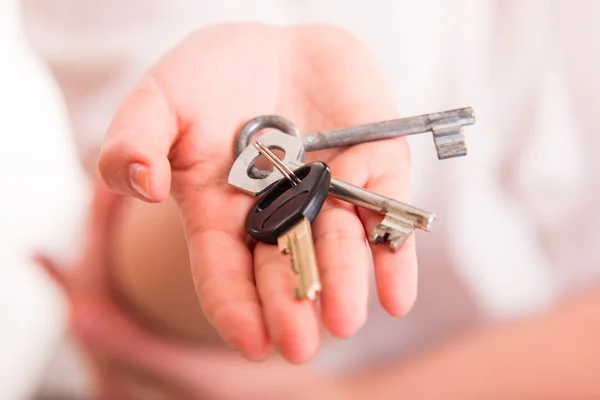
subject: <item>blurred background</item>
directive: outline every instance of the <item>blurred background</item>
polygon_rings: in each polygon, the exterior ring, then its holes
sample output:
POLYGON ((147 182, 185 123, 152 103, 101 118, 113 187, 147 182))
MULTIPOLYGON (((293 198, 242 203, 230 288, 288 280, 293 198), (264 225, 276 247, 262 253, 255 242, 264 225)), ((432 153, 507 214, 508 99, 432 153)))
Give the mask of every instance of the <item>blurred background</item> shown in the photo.
POLYGON ((595 285, 600 275, 600 229, 598 161, 600 114, 600 3, 594 0, 400 1, 320 1, 64 0, 3 0, 0 4, 0 111, 2 118, 0 228, 0 399, 84 399, 88 392, 87 372, 65 329, 65 299, 29 257, 38 248, 69 260, 80 250, 83 224, 90 195, 89 174, 96 169, 96 158, 105 130, 120 100, 152 62, 191 31, 205 25, 225 21, 249 20, 278 24, 328 22, 349 28, 370 47, 396 96, 400 115, 408 116, 470 106, 476 110, 477 124, 464 128, 470 155, 461 159, 437 161, 431 136, 409 138, 413 157, 413 204, 438 214, 439 222, 432 234, 418 234, 419 297, 412 312, 400 321, 390 319, 379 307, 375 296, 367 325, 355 338, 334 344, 320 356, 323 363, 340 364, 356 355, 361 343, 372 343, 361 357, 370 363, 392 354, 401 358, 437 343, 449 335, 479 323, 519 317, 547 309, 573 293, 595 285))

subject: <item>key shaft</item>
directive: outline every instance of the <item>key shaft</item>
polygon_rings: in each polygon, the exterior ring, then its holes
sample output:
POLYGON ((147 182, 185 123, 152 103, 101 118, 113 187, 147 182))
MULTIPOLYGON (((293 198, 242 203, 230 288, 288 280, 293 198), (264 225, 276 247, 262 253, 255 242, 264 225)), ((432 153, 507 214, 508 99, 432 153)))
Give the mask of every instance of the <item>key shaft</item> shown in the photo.
POLYGON ((306 152, 346 146, 374 141, 429 132, 435 133, 434 130, 445 126, 458 126, 469 125, 475 123, 475 117, 473 109, 471 107, 392 120, 355 126, 333 130, 326 130, 301 136, 306 152))
MULTIPOLYGON (((341 180, 332 177, 330 183, 328 194, 331 196, 358 206, 386 215, 390 214, 395 215, 400 215, 405 219, 413 221, 416 228, 430 232, 437 218, 435 214, 426 211, 388 197, 379 194, 341 180)), ((303 163, 295 161, 291 161, 287 164, 293 169, 301 167, 303 163)))
POLYGON ((331 180, 329 194, 333 197, 340 199, 361 207, 386 215, 390 213, 403 215, 407 219, 414 221, 415 227, 427 231, 431 231, 436 219, 436 215, 426 211, 376 193, 340 180, 333 178, 331 180))

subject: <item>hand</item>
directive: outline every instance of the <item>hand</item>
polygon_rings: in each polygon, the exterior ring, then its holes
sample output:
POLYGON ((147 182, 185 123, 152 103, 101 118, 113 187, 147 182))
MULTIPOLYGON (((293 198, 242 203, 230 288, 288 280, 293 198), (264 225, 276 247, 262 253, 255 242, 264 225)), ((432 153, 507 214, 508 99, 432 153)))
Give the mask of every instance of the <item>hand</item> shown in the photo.
MULTIPOLYGON (((296 301, 292 294, 296 281, 287 260, 274 246, 249 243, 244 227, 246 213, 256 199, 228 186, 227 176, 234 159, 234 144, 239 128, 250 119, 261 114, 279 114, 294 122, 303 133, 396 118, 394 101, 372 59, 363 45, 346 32, 334 27, 314 26, 279 28, 256 24, 223 24, 199 30, 188 37, 153 66, 121 104, 109 128, 99 162, 101 175, 111 190, 152 202, 162 202, 171 192, 181 210, 196 291, 203 311, 225 342, 251 360, 263 359, 274 345, 290 362, 301 363, 311 358, 319 346, 318 316, 313 303, 296 301)), ((313 225, 315 245, 322 280, 321 321, 333 336, 344 337, 352 336, 366 320, 368 281, 367 273, 372 261, 365 235, 382 219, 378 214, 330 198, 313 225)), ((402 201, 409 201, 409 152, 404 138, 389 140, 307 154, 307 160, 323 160, 330 165, 333 176, 402 201)), ((386 246, 372 247, 372 256, 381 304, 391 315, 400 316, 408 312, 415 300, 417 266, 412 236, 398 253, 391 253, 386 246)))
POLYGON ((162 337, 154 336, 120 311, 107 303, 98 302, 88 304, 73 316, 73 331, 80 343, 84 345, 88 354, 95 359, 96 379, 99 385, 97 395, 103 399, 216 399, 221 400, 254 399, 269 400, 290 399, 324 399, 331 400, 352 398, 346 393, 348 385, 344 380, 320 375, 304 367, 293 366, 280 359, 274 358, 258 364, 243 359, 230 351, 192 346, 166 341, 162 337))
POLYGON ((43 254, 36 254, 35 259, 64 294, 69 310, 68 330, 84 357, 86 369, 90 372, 90 395, 98 399, 242 399, 329 399, 349 399, 347 379, 337 379, 317 374, 305 367, 292 366, 277 356, 257 365, 238 356, 216 343, 205 344, 184 342, 175 337, 167 337, 150 329, 124 307, 121 299, 113 295, 111 274, 106 267, 109 256, 105 251, 106 229, 114 220, 122 200, 108 191, 97 181, 87 229, 87 241, 80 256, 70 262, 60 262, 43 254))

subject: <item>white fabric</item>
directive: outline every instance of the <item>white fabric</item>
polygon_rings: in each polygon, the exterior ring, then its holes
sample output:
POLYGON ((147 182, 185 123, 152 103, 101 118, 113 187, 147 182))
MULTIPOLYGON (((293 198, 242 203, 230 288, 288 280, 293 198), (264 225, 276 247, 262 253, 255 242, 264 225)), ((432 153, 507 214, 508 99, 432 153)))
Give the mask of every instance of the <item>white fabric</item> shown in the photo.
POLYGON ((59 90, 48 71, 29 49, 22 34, 17 1, 2 1, 0 5, 0 111, 1 118, 0 179, 2 187, 0 199, 0 332, 0 398, 9 400, 31 398, 62 335, 64 322, 64 305, 58 292, 48 281, 39 267, 33 261, 33 250, 45 251, 66 260, 73 253, 70 249, 78 246, 79 222, 84 215, 85 193, 85 180, 80 169, 76 168, 77 158, 75 147, 70 139, 67 111, 60 96, 59 90))
POLYGON ((396 94, 400 113, 407 116, 472 105, 477 113, 477 124, 465 128, 469 149, 468 157, 437 162, 431 137, 410 137, 414 163, 413 204, 437 213, 440 219, 433 234, 417 233, 420 264, 420 297, 410 316, 394 321, 380 309, 374 289, 368 325, 352 340, 334 342, 320 357, 323 367, 337 368, 341 363, 375 361, 430 344, 439 337, 481 319, 511 317, 549 306, 567 292, 596 280, 600 271, 600 214, 594 209, 600 194, 596 153, 600 140, 594 129, 600 122, 600 50, 598 18, 600 3, 591 0, 578 2, 537 0, 489 1, 474 0, 442 1, 266 1, 128 0, 24 0, 24 14, 31 43, 50 66, 65 94, 81 156, 94 154, 118 101, 152 61, 193 28, 222 21, 252 20, 281 24, 312 22, 336 23, 352 30, 369 45, 396 94))

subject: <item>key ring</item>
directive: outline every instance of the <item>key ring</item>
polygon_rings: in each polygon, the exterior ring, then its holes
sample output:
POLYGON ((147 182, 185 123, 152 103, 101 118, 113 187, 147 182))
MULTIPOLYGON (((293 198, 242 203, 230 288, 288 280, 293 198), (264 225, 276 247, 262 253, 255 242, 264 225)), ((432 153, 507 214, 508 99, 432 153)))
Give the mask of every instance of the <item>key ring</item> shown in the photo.
POLYGON ((265 115, 256 117, 246 123, 239 132, 237 142, 236 157, 240 155, 245 148, 250 144, 250 139, 259 131, 266 128, 272 128, 277 129, 282 132, 293 136, 297 138, 301 137, 300 131, 298 129, 292 122, 280 116, 274 115, 265 115))
MULTIPOLYGON (((285 177, 276 169, 269 171, 263 170, 254 166, 254 162, 259 158, 261 154, 255 146, 250 145, 244 148, 241 154, 235 160, 229 173, 228 182, 237 188, 251 195, 256 196, 261 194, 268 189, 271 185, 285 177)), ((261 142, 269 149, 277 149, 284 152, 283 161, 289 168, 294 169, 302 166, 304 157, 304 148, 300 139, 292 135, 287 134, 275 129, 269 129, 260 138, 261 142)))

